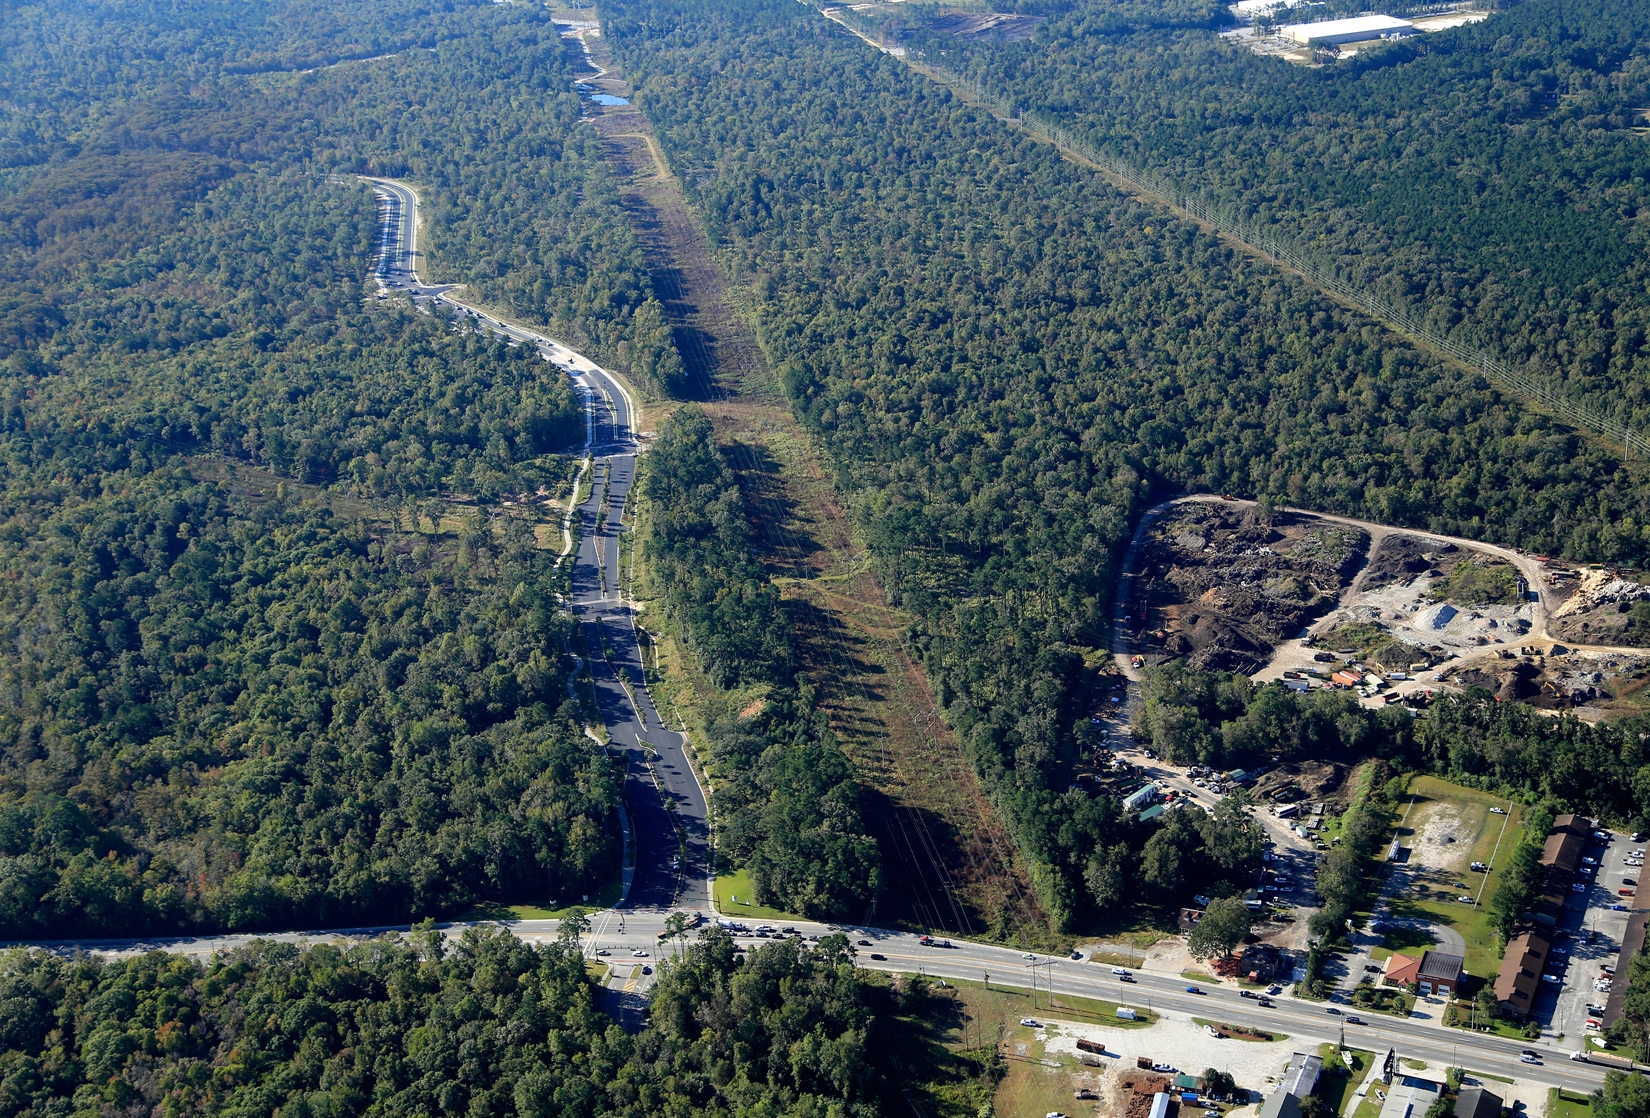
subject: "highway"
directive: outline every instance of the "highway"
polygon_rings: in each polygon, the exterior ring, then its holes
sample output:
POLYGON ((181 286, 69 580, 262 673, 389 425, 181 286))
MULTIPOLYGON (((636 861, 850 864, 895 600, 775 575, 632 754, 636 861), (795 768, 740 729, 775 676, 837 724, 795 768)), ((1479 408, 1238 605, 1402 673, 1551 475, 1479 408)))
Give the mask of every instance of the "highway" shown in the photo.
MULTIPOLYGON (((611 745, 626 764, 625 798, 633 846, 633 869, 626 894, 616 908, 596 914, 582 942, 587 955, 613 963, 609 987, 619 993, 621 1015, 631 1027, 640 1022, 653 966, 673 947, 658 940, 671 911, 712 913, 709 817, 706 795, 691 765, 684 736, 666 725, 646 688, 633 606, 623 592, 619 565, 639 447, 635 403, 619 379, 559 342, 496 317, 453 296, 453 286, 426 283, 417 270, 417 195, 403 184, 371 178, 381 203, 383 244, 375 272, 385 292, 399 292, 431 310, 445 305, 480 328, 532 346, 571 379, 586 400, 585 499, 571 509, 571 607, 589 653, 584 662, 611 745)), ((1196 1016, 1284 1031, 1299 1048, 1326 1041, 1367 1049, 1397 1048, 1402 1055, 1536 1084, 1590 1091, 1602 1084, 1604 1068, 1567 1059, 1579 1039, 1564 1043, 1515 1041, 1441 1027, 1432 1017, 1401 1019, 1360 1012, 1364 1024, 1349 1025, 1324 1005, 1280 994, 1265 1008, 1227 984, 1199 984, 1202 993, 1190 993, 1183 978, 1136 970, 1133 983, 1123 983, 1106 965, 1055 956, 1027 955, 1009 948, 955 940, 950 948, 922 946, 916 935, 884 929, 787 921, 782 927, 811 938, 842 931, 855 946, 859 966, 1026 988, 1035 983, 1043 991, 1115 1001, 1173 1015, 1196 1016), (1527 1046, 1543 1053, 1541 1065, 1521 1065, 1518 1053, 1527 1046)), ((297 943, 352 942, 407 928, 406 924, 303 931, 166 938, 57 941, 37 946, 65 953, 84 951, 119 956, 160 949, 203 958, 260 940, 297 943)), ((554 940, 560 925, 556 920, 511 921, 510 930, 527 941, 554 940)), ((740 943, 753 947, 769 941, 747 929, 736 935, 740 943)), ((449 935, 460 935, 469 924, 443 924, 449 935)), ((1059 1010, 1039 1010, 1039 1015, 1058 1020, 1059 1010)))
MULTIPOLYGON (((380 201, 382 245, 375 273, 385 292, 403 293, 421 307, 447 308, 476 327, 537 348, 544 358, 567 374, 586 400, 588 497, 573 511, 574 540, 570 606, 584 640, 589 681, 612 747, 626 763, 624 793, 629 823, 633 872, 619 907, 595 916, 596 934, 636 925, 656 933, 672 910, 711 911, 710 813, 706 793, 692 767, 684 735, 668 726, 647 689, 634 607, 622 590, 620 560, 638 454, 635 401, 618 379, 592 361, 549 337, 504 320, 455 296, 455 286, 428 283, 418 272, 418 198, 414 190, 393 180, 368 179, 380 201)), ((636 1003, 649 984, 620 975, 627 1017, 638 1016, 636 1003)))

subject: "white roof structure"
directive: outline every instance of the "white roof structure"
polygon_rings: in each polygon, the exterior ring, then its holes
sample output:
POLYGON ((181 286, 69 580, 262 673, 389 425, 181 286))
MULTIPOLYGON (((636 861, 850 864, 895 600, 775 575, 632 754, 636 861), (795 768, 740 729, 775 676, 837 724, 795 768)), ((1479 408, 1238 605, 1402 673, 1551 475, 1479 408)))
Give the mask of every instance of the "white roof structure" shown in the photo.
POLYGON ((1384 15, 1367 15, 1356 17, 1305 24, 1287 25, 1280 30, 1283 35, 1303 44, 1321 43, 1329 45, 1393 37, 1413 33, 1414 27, 1410 21, 1384 15))

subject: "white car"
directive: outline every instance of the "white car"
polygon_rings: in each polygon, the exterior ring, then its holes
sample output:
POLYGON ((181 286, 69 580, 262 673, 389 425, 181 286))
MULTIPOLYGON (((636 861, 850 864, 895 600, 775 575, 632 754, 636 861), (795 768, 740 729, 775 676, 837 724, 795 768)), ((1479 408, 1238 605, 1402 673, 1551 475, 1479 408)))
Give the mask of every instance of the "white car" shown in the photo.
POLYGON ((1493 807, 1490 809, 1490 813, 1503 815, 1507 814, 1507 810, 1500 807, 1493 807))
POLYGON ((1039 1023, 1036 1019, 1028 1017, 1020 1019, 1019 1025, 1027 1027, 1036 1028, 1040 1027, 1039 1023))
POLYGON ((632 953, 632 958, 649 958, 649 952, 643 949, 635 949, 632 953))
POLYGON ((1126 968, 1119 966, 1114 966, 1110 969, 1112 974, 1118 976, 1128 976, 1131 972, 1126 968))

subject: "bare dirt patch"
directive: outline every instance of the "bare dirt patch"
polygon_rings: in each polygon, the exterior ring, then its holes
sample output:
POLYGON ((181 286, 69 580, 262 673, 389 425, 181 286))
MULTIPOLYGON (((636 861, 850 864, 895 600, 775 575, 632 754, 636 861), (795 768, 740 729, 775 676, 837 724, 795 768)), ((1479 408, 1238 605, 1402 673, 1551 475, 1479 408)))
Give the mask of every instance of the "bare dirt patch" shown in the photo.
POLYGON ((1130 611, 1142 630, 1135 645, 1145 654, 1160 659, 1180 657, 1203 669, 1253 673, 1265 665, 1280 642, 1297 635, 1310 620, 1333 608, 1363 561, 1369 538, 1360 529, 1281 512, 1263 522, 1251 506, 1197 503, 1181 506, 1150 533, 1143 546, 1130 611))
POLYGON ((1466 871, 1471 861, 1471 853, 1483 827, 1486 811, 1481 806, 1442 801, 1435 801, 1415 807, 1408 822, 1413 834, 1408 841, 1411 866, 1453 874, 1466 871))

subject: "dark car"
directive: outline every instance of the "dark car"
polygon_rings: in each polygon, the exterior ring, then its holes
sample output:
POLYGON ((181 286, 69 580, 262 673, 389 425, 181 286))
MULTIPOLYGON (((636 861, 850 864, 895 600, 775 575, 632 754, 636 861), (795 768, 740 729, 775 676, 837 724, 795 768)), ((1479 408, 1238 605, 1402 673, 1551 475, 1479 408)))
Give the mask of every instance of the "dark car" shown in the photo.
POLYGON ((1364 1024, 1360 1017, 1354 1015, 1346 1016, 1346 1024, 1360 1025, 1364 1024))
POLYGON ((870 959, 876 961, 886 961, 886 957, 879 953, 870 953, 870 959))
POLYGON ((1257 999, 1258 995, 1252 991, 1246 990, 1240 991, 1240 997, 1247 999, 1257 999))
POLYGON ((1203 994, 1199 987, 1193 985, 1185 987, 1185 991, 1192 994, 1201 995, 1203 994))
POLYGON ((872 942, 867 939, 858 939, 858 945, 867 947, 872 946, 872 942))
POLYGON ((1341 1016, 1343 1015, 1343 1011, 1334 1007, 1330 1007, 1326 1009, 1326 1014, 1341 1016))
POLYGON ((1131 975, 1123 975, 1119 977, 1119 981, 1125 983, 1135 983, 1135 978, 1131 975))
POLYGON ((1273 1001, 1269 998, 1265 997, 1260 997, 1258 1000, 1258 1005, 1265 1007, 1273 1007, 1274 1005, 1273 1001))

